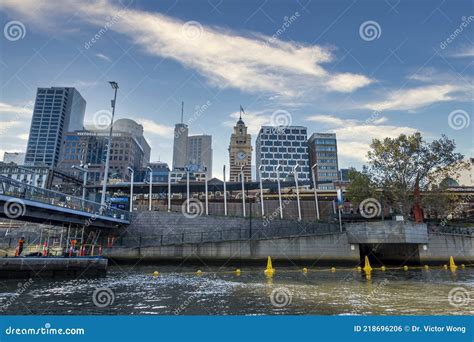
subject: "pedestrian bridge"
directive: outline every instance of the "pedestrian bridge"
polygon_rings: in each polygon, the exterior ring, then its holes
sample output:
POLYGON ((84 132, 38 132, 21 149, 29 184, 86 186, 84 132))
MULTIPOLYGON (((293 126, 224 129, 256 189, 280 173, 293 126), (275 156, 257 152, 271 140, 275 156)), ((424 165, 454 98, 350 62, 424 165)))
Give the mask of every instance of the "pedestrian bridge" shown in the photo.
POLYGON ((0 217, 5 218, 45 224, 60 225, 70 224, 87 226, 93 228, 112 228, 130 224, 130 213, 127 211, 116 209, 109 206, 102 206, 98 203, 55 191, 37 187, 0 175, 0 217))

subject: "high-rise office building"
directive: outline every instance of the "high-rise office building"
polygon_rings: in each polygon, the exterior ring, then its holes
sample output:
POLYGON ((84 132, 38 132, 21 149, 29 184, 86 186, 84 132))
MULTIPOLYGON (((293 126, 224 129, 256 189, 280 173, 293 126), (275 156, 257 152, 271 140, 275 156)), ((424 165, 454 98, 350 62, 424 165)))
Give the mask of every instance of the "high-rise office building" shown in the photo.
POLYGON ((334 185, 332 182, 339 180, 338 170, 338 166, 337 143, 336 134, 330 133, 313 133, 308 141, 310 164, 312 166, 317 163, 315 177, 318 184, 318 189, 325 190, 334 190, 334 185))
POLYGON ((38 88, 31 124, 25 159, 25 165, 37 165, 56 166, 59 161, 61 144, 63 137, 65 133, 83 129, 83 124, 86 106, 86 102, 81 95, 75 88, 61 87, 54 87, 50 88, 38 88))
POLYGON ((173 156, 173 162, 172 166, 173 170, 183 170, 188 161, 187 158, 188 136, 188 126, 183 123, 179 123, 175 125, 174 133, 173 156))
POLYGON ((262 166, 261 175, 262 179, 276 179, 277 175, 276 168, 280 164, 280 179, 286 179, 293 178, 293 167, 299 164, 298 175, 298 179, 303 182, 310 181, 310 174, 307 141, 307 128, 302 126, 275 127, 269 126, 262 126, 256 140, 256 157, 257 179, 260 179, 259 167, 262 166))
MULTIPOLYGON (((130 181, 129 166, 137 172, 148 165, 150 157, 150 147, 143 135, 143 126, 130 119, 119 119, 114 124, 111 148, 109 176, 111 180, 130 181)), ((88 181, 99 184, 104 177, 105 162, 109 132, 109 128, 102 130, 88 131, 84 130, 65 133, 59 166, 63 171, 77 173, 72 169, 72 165, 89 164, 88 181)))
POLYGON ((212 178, 212 136, 208 135, 197 135, 193 136, 189 136, 187 140, 187 165, 197 165, 198 170, 206 173, 208 178, 212 178))
POLYGON ((252 178, 252 172, 251 168, 252 158, 252 154, 251 135, 247 133, 247 127, 240 116, 232 134, 229 149, 230 176, 229 180, 232 182, 237 182, 241 180, 241 167, 242 169, 245 182, 251 182, 252 178))

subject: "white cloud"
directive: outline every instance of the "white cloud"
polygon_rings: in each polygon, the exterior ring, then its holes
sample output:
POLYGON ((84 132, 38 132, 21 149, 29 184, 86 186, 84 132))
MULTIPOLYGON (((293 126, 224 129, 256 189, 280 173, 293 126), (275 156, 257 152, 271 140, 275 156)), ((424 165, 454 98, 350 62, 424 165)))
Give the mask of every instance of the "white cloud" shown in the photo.
POLYGON ((327 83, 330 88, 335 91, 344 92, 352 92, 360 88, 368 85, 372 83, 372 80, 362 75, 346 73, 341 73, 343 74, 338 74, 330 78, 327 83))
POLYGON ((348 120, 344 120, 332 115, 318 114, 317 115, 313 115, 305 118, 306 121, 309 121, 338 126, 339 125, 343 125, 348 122, 348 120))
POLYGON ((451 57, 460 58, 474 57, 474 47, 468 47, 458 52, 451 55, 450 55, 451 57))
POLYGON ((111 62, 111 59, 107 56, 101 53, 98 53, 94 55, 96 56, 96 57, 106 61, 109 62, 111 62))
POLYGON ((15 116, 22 115, 20 116, 31 115, 32 113, 32 104, 28 104, 22 107, 23 106, 18 106, 0 102, 0 114, 10 114, 15 116))
POLYGON ((98 27, 101 39, 109 31, 115 31, 125 35, 152 55, 176 60, 187 67, 197 70, 213 84, 219 87, 230 87, 252 92, 265 92, 281 94, 287 97, 296 97, 304 94, 308 88, 316 86, 323 91, 352 92, 371 83, 370 79, 363 75, 346 73, 342 74, 331 74, 320 65, 334 60, 330 49, 314 45, 306 45, 275 40, 260 34, 255 34, 244 36, 221 27, 209 27, 196 22, 189 23, 161 14, 123 8, 106 1, 79 2, 70 0, 58 2, 39 2, 35 0, 2 0, 3 6, 25 17, 32 23, 42 26, 53 25, 61 15, 73 15, 98 27))
POLYGON ((306 121, 316 122, 325 125, 325 131, 336 133, 338 144, 338 153, 340 161, 340 167, 346 167, 355 163, 366 162, 366 157, 369 150, 372 139, 383 139, 387 137, 394 138, 402 134, 412 134, 418 130, 411 127, 398 126, 385 124, 388 120, 386 117, 371 117, 364 121, 352 119, 345 119, 339 118, 333 115, 326 115, 319 114, 306 117, 306 121))
POLYGON ((174 129, 173 127, 160 124, 157 123, 152 120, 147 119, 143 118, 139 118, 137 119, 133 119, 137 122, 143 125, 145 133, 150 134, 157 135, 163 138, 169 139, 173 139, 174 135, 174 129))
MULTIPOLYGON (((253 135, 257 134, 260 130, 261 126, 271 125, 271 111, 246 111, 242 119, 245 123, 248 128, 248 133, 253 135)), ((223 125, 227 127, 234 127, 236 123, 239 118, 240 112, 234 112, 228 115, 233 120, 224 121, 223 125)))
POLYGON ((400 90, 395 91, 388 95, 385 100, 381 101, 368 103, 362 106, 362 108, 381 111, 386 110, 413 110, 430 105, 434 103, 456 100, 455 92, 466 92, 465 88, 460 86, 449 84, 445 84, 443 85, 432 85, 400 90))

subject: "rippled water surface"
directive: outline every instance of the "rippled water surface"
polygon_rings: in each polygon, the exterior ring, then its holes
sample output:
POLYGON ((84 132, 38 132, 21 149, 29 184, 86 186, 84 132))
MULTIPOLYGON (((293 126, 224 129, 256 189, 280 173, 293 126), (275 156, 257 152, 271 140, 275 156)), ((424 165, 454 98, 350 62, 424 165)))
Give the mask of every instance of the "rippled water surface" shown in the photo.
POLYGON ((300 270, 280 267, 271 279, 264 276, 262 268, 244 267, 240 276, 235 275, 232 268, 203 268, 203 276, 195 276, 196 267, 158 266, 110 266, 106 278, 80 279, 33 279, 31 283, 16 280, 2 281, 0 285, 0 305, 2 314, 112 314, 143 314, 226 315, 295 314, 340 315, 362 314, 371 315, 474 315, 474 269, 459 270, 454 273, 448 270, 432 269, 428 271, 419 269, 405 271, 401 270, 373 271, 369 280, 363 272, 339 269, 335 272, 330 272, 326 269, 310 269, 306 275, 300 270), (151 275, 155 269, 161 271, 157 278, 151 275), (451 290, 451 305, 449 295, 451 290))

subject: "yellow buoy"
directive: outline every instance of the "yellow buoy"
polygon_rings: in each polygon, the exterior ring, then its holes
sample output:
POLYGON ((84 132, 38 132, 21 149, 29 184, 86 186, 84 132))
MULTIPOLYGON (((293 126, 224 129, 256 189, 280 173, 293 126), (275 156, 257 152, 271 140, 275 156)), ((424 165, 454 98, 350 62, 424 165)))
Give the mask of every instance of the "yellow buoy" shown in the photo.
POLYGON ((424 268, 425 270, 429 270, 429 266, 428 265, 424 265, 424 268))
POLYGON ((153 274, 153 276, 159 276, 159 272, 158 271, 154 271, 153 274))
POLYGON ((461 264, 461 268, 464 269, 465 269, 465 265, 463 264, 461 264))
POLYGON ((447 265, 443 265, 443 269, 447 269, 448 268, 447 265))
POLYGON ((331 270, 331 272, 336 272, 336 268, 334 267, 332 267, 331 270))
POLYGON ((264 272, 265 275, 270 277, 274 275, 275 269, 273 269, 272 264, 271 258, 269 255, 267 261, 267 266, 264 272))
POLYGON ((239 275, 240 277, 241 271, 240 269, 236 269, 235 272, 235 273, 238 277, 239 275))
POLYGON ((386 270, 385 266, 381 266, 381 271, 385 271, 386 270))
POLYGON ((196 273, 197 276, 200 276, 204 273, 200 270, 197 270, 196 273))
POLYGON ((363 270, 366 272, 371 272, 372 270, 372 266, 371 268, 369 260, 367 256, 365 256, 365 264, 363 270))
POLYGON ((308 269, 307 268, 303 268, 303 273, 307 273, 308 271, 308 269))
POLYGON ((361 266, 357 266, 356 269, 356 270, 360 272, 362 270, 361 266))
POLYGON ((453 256, 450 256, 449 265, 450 269, 452 270, 456 270, 458 266, 455 263, 453 256))
POLYGON ((403 268, 406 272, 408 270, 408 266, 404 265, 406 266, 403 266, 403 268))

